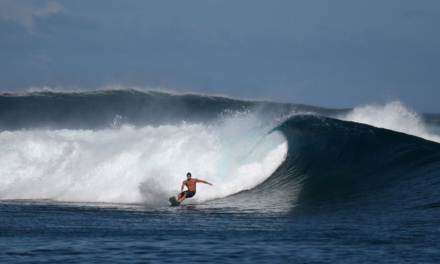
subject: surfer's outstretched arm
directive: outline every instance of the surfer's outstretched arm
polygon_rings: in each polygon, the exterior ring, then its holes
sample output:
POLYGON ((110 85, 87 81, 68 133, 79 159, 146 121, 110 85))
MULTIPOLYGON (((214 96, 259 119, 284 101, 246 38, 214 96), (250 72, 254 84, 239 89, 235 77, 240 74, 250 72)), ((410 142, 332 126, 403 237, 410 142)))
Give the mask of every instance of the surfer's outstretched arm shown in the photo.
POLYGON ((207 184, 212 186, 212 184, 203 180, 197 179, 196 178, 196 182, 199 182, 207 184))

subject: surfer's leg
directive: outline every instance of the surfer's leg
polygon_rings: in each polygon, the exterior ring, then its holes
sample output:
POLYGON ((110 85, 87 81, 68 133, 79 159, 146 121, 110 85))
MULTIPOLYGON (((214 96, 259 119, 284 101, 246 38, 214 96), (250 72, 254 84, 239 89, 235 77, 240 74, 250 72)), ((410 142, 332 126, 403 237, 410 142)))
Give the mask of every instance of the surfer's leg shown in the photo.
POLYGON ((184 193, 183 197, 180 197, 181 196, 179 193, 179 199, 178 202, 181 203, 184 199, 185 201, 185 199, 187 195, 188 194, 184 193))

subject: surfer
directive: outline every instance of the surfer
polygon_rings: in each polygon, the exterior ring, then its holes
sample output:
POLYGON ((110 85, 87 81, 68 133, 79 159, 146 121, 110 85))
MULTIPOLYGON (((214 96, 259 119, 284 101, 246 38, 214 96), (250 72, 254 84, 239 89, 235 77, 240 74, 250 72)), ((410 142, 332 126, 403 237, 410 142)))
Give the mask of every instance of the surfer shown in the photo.
POLYGON ((199 182, 207 184, 212 186, 212 184, 202 180, 197 179, 193 178, 195 179, 190 178, 192 177, 191 173, 188 172, 187 175, 187 180, 183 181, 181 189, 181 192, 178 196, 178 202, 180 203, 187 198, 189 198, 193 197, 196 193, 196 183, 199 182), (183 191, 185 185, 186 185, 188 190, 187 191, 183 191))

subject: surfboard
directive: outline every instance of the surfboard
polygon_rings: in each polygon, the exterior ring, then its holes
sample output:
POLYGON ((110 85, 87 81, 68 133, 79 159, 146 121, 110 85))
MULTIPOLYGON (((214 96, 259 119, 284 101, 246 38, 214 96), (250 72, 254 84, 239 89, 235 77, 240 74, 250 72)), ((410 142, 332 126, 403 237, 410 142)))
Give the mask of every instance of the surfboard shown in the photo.
POLYGON ((171 206, 179 206, 180 204, 177 199, 173 196, 174 197, 170 197, 169 200, 170 204, 171 202, 171 206))

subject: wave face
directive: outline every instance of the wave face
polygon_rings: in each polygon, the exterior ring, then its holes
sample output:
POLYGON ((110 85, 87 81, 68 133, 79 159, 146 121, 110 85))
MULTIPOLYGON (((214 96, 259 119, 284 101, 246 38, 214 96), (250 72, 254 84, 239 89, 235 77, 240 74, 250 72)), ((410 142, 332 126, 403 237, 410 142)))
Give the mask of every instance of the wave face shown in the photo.
POLYGON ((313 116, 298 116, 290 119, 284 123, 280 129, 289 139, 289 156, 283 170, 294 170, 297 177, 302 186, 298 199, 298 203, 326 203, 334 201, 356 202, 375 204, 388 202, 392 204, 399 202, 401 206, 406 206, 420 199, 422 195, 433 198, 438 191, 436 184, 440 182, 438 172, 440 168, 440 145, 420 138, 397 132, 356 123, 346 122, 330 118, 313 116))
POLYGON ((329 204, 355 207, 364 206, 389 206, 393 208, 430 207, 440 203, 437 193, 440 186, 440 146, 437 142, 440 118, 436 115, 419 115, 408 110, 399 103, 392 103, 383 107, 369 107, 337 110, 294 104, 248 101, 192 94, 176 95, 159 92, 127 91, 105 91, 85 93, 65 93, 41 92, 19 95, 3 94, 0 98, 0 199, 44 199, 75 202, 136 203, 166 206, 168 197, 178 192, 188 170, 196 177, 213 183, 214 187, 198 184, 198 193, 190 203, 202 203, 215 200, 212 204, 224 203, 249 207, 285 210, 297 206, 329 204), (393 118, 384 119, 384 114, 393 118))

